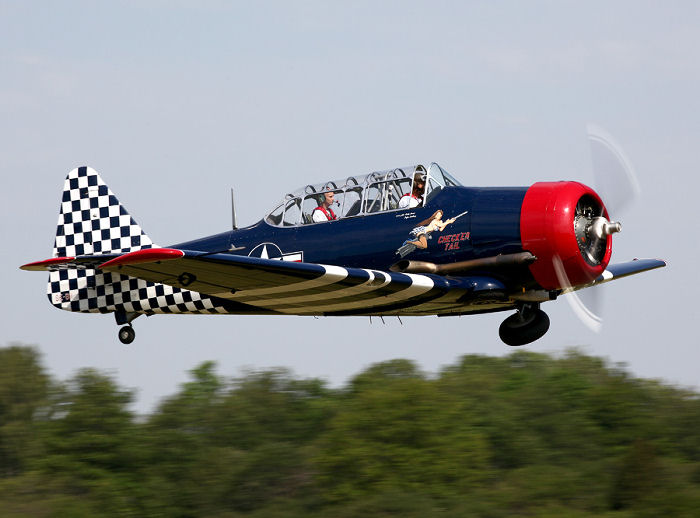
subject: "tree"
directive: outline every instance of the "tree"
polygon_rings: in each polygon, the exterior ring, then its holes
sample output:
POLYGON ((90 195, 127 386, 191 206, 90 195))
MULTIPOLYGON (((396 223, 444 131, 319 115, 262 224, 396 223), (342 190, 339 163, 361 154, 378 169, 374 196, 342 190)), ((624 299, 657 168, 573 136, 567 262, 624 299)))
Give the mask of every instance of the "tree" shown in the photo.
POLYGON ((58 486, 57 490, 84 496, 95 505, 93 512, 97 510, 102 514, 117 514, 138 508, 134 491, 138 484, 139 449, 141 441, 128 406, 133 396, 130 391, 120 389, 111 378, 92 369, 83 369, 67 383, 54 405, 51 419, 46 423, 44 445, 46 456, 36 465, 58 486))
POLYGON ((0 478, 18 475, 25 469, 29 460, 37 456, 40 445, 37 434, 37 413, 46 403, 49 379, 39 361, 39 354, 36 348, 14 345, 6 348, 0 348, 0 478))
POLYGON ((459 494, 483 481, 488 475, 488 449, 484 435, 472 425, 473 420, 467 415, 454 411, 456 402, 449 394, 439 391, 433 382, 426 379, 410 361, 397 360, 376 365, 354 378, 346 397, 317 444, 318 451, 313 461, 319 471, 317 478, 320 488, 331 502, 344 502, 375 495, 388 491, 418 492, 437 497, 447 497, 459 494))
POLYGON ((617 510, 631 507, 649 497, 653 491, 659 488, 660 474, 660 468, 658 460, 652 445, 645 440, 635 440, 621 462, 613 484, 611 496, 611 507, 617 510))

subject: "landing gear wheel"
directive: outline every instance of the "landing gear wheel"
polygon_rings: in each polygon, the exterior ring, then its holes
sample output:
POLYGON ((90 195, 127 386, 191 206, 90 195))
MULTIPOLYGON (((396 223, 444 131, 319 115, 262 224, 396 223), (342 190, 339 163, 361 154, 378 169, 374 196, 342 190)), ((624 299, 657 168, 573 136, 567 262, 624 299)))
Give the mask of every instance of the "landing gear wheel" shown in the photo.
POLYGON ((499 336, 504 343, 511 346, 521 346, 532 342, 542 337, 548 331, 550 324, 549 316, 538 308, 523 307, 516 313, 505 319, 499 327, 499 336))
POLYGON ((126 325, 119 329, 118 336, 120 341, 124 344, 128 344, 132 343, 135 338, 135 331, 131 325, 126 325))

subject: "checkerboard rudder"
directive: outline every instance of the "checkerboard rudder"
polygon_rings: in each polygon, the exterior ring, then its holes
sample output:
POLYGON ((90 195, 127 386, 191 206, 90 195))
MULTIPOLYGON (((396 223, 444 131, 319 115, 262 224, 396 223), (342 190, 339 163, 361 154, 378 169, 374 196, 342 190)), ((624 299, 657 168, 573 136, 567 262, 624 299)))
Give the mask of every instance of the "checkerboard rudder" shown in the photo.
MULTIPOLYGON (((53 251, 53 257, 75 257, 85 255, 113 253, 124 253, 155 246, 151 240, 134 220, 94 169, 87 167, 78 167, 69 172, 64 184, 53 251)), ((83 311, 106 311, 107 307, 100 307, 99 299, 95 294, 101 287, 105 280, 104 274, 96 274, 93 268, 71 269, 52 271, 49 278, 47 294, 52 304, 63 309, 83 311)))
POLYGON ((152 247, 153 243, 150 239, 124 208, 96 171, 88 167, 79 167, 71 171, 65 180, 53 252, 55 257, 74 257, 82 255, 116 252, 121 253, 152 247))

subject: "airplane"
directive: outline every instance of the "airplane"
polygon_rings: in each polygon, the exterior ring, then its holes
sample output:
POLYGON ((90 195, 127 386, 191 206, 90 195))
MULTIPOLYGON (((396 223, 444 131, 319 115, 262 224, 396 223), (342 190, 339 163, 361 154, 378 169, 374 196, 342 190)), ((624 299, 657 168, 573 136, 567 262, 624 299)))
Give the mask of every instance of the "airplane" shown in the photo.
POLYGON ((540 305, 566 294, 667 265, 660 259, 640 259, 611 265, 612 237, 622 226, 610 220, 602 199, 592 188, 575 181, 539 182, 527 187, 466 187, 436 163, 390 169, 309 185, 288 194, 257 223, 244 228, 235 228, 217 234, 164 247, 157 246, 135 221, 92 167, 75 167, 65 179, 52 258, 20 266, 24 270, 49 272, 47 295, 54 307, 72 312, 113 313, 120 328, 117 336, 124 345, 133 342, 136 335, 131 322, 140 315, 192 313, 339 316, 453 316, 512 311, 498 328, 502 342, 515 347, 536 341, 546 333, 551 322, 540 305))

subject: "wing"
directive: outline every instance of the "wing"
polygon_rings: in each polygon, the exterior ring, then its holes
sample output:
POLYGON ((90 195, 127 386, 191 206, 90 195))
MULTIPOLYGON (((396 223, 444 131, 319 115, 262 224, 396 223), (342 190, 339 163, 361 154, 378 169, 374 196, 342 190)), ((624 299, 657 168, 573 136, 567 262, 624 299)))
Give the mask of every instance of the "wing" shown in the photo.
MULTIPOLYGON (((157 248, 150 248, 123 254, 81 256, 74 258, 55 258, 21 266, 27 270, 53 270, 65 268, 92 268, 207 295, 237 303, 235 307, 253 307, 269 312, 303 315, 450 315, 509 309, 515 306, 503 283, 495 278, 481 275, 452 277, 432 274, 412 274, 266 259, 229 254, 157 248)), ((592 282, 566 291, 573 291, 665 266, 664 260, 642 259, 609 266, 603 274, 592 282)))
POLYGON ((514 305, 506 296, 505 286, 498 280, 483 276, 456 277, 452 278, 428 274, 409 274, 317 264, 265 259, 221 253, 211 254, 195 251, 153 248, 118 255, 52 259, 22 266, 28 270, 95 267, 101 270, 200 293, 279 313, 309 315, 409 315, 454 314, 475 311, 506 309, 514 305))
POLYGON ((591 283, 574 287, 564 291, 565 293, 603 284, 615 280, 654 269, 661 268, 666 266, 666 262, 658 259, 636 259, 627 262, 608 265, 605 271, 591 283))

